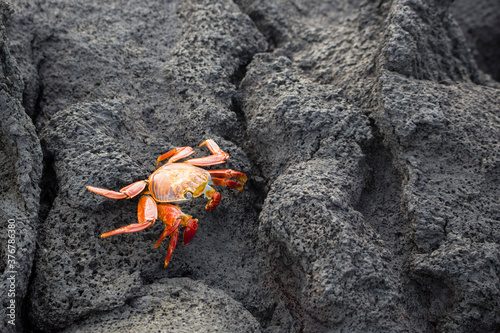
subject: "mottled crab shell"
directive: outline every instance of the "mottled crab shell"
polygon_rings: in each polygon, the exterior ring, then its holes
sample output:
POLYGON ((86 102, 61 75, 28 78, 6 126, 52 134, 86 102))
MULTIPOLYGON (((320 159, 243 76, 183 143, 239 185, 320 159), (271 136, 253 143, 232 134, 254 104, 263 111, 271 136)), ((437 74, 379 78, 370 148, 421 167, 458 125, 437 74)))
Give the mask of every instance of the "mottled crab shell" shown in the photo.
POLYGON ((211 179, 210 174, 205 170, 198 167, 183 163, 173 163, 164 165, 155 171, 149 178, 149 190, 154 199, 158 202, 165 203, 178 203, 190 200, 203 194, 211 179))

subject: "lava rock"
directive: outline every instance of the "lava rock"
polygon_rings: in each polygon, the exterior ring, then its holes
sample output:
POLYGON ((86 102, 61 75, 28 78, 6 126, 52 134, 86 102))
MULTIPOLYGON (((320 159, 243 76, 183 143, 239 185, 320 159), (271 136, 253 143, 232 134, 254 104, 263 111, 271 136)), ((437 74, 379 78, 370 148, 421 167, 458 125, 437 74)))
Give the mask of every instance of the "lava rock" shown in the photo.
POLYGON ((9 29, 18 39, 16 46, 18 52, 29 46, 31 53, 20 52, 17 56, 37 68, 40 89, 34 120, 39 132, 48 166, 44 181, 53 184, 46 196, 48 208, 38 239, 39 248, 32 276, 27 316, 33 328, 48 331, 64 328, 78 320, 123 306, 144 285, 165 277, 186 276, 196 280, 202 279, 215 288, 223 288, 237 302, 242 302, 254 315, 265 316, 274 302, 262 284, 267 265, 255 243, 257 214, 254 208, 255 192, 245 192, 239 196, 228 189, 221 189, 223 200, 214 214, 203 211, 203 200, 182 206, 183 210, 199 219, 198 235, 185 250, 179 245, 167 270, 162 269, 166 248, 154 249, 154 241, 161 232, 152 228, 141 233, 103 240, 98 237, 102 233, 136 221, 137 200, 115 201, 93 194, 85 189, 86 184, 118 190, 131 182, 147 178, 154 170, 156 157, 177 146, 196 145, 208 138, 214 139, 231 157, 229 167, 251 174, 252 166, 242 149, 229 140, 241 138, 240 121, 230 105, 240 69, 265 43, 252 21, 232 3, 172 3, 142 10, 138 3, 123 7, 90 5, 86 2, 70 3, 55 1, 36 8, 29 2, 17 2, 9 29), (218 87, 218 97, 214 100, 212 87, 218 87), (218 18, 214 21, 205 19, 208 14, 218 18), (215 59, 221 62, 217 68, 212 66, 215 59), (136 28, 130 28, 130 22, 136 22, 136 28), (193 84, 192 75, 200 75, 193 84), (82 12, 94 17, 90 21, 82 12), (111 19, 102 21, 102 14, 111 19))
POLYGON ((22 327, 22 309, 25 305, 24 299, 26 295, 36 246, 36 234, 40 196, 39 184, 42 173, 42 150, 32 121, 26 113, 22 105, 23 95, 23 80, 17 63, 9 48, 9 41, 5 29, 5 23, 11 13, 9 6, 5 2, 0 2, 0 52, 1 56, 0 87, 0 166, 2 182, 0 186, 1 199, 0 204, 0 240, 2 244, 0 251, 1 257, 0 270, 2 278, 0 302, 5 310, 5 315, 1 327, 4 332, 14 332, 16 327, 22 327))
POLYGON ((500 31, 500 3, 494 0, 483 0, 472 3, 465 0, 459 0, 450 8, 453 16, 456 20, 464 34, 469 48, 479 68, 494 79, 500 82, 500 66, 496 60, 500 57, 499 37, 500 31))
POLYGON ((95 331, 118 332, 150 332, 154 331, 177 332, 205 332, 209 331, 226 332, 262 332, 260 325, 254 317, 241 305, 222 291, 208 287, 200 281, 196 281, 186 278, 173 278, 165 280, 160 280, 150 285, 144 286, 140 292, 140 296, 131 299, 124 305, 104 314, 84 320, 64 330, 65 333, 71 333, 95 331))
POLYGON ((301 76, 299 71, 288 58, 260 55, 255 57, 241 85, 242 107, 246 114, 250 136, 260 154, 259 164, 271 185, 260 215, 259 234, 275 267, 276 277, 284 290, 281 297, 300 319, 299 331, 318 332, 341 326, 348 331, 403 331, 408 329, 408 323, 399 319, 407 316, 398 291, 402 286, 398 276, 392 272, 390 252, 371 226, 355 208, 360 200, 369 172, 362 149, 372 138, 368 120, 358 108, 348 104, 334 87, 320 86, 301 76))

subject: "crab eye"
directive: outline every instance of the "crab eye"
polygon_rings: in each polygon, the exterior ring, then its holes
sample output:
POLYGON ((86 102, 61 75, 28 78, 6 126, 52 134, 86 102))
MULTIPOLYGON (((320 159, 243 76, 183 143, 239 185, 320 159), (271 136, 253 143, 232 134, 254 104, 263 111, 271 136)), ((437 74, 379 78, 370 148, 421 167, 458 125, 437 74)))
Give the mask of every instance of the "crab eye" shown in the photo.
POLYGON ((189 192, 189 191, 185 193, 185 197, 188 199, 191 199, 192 197, 192 192, 189 192))

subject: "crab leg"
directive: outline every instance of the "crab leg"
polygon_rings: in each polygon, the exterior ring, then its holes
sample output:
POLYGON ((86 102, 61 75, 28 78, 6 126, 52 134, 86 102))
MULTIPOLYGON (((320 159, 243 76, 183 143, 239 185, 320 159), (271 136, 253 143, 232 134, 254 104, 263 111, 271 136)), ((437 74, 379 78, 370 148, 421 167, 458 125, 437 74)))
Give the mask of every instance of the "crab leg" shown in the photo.
POLYGON ((212 155, 204 157, 192 159, 185 161, 185 163, 198 166, 207 166, 220 164, 225 162, 230 157, 226 152, 222 151, 218 145, 212 140, 208 139, 200 144, 199 147, 200 149, 205 144, 212 154, 212 155))
POLYGON ((145 229, 151 226, 156 220, 158 216, 157 210, 157 206, 154 200, 148 195, 144 195, 139 199, 138 210, 138 219, 139 223, 131 224, 102 234, 100 238, 105 238, 114 235, 125 233, 130 233, 140 231, 145 229))
POLYGON ((165 229, 158 240, 155 244, 155 248, 158 248, 164 238, 170 235, 175 231, 179 229, 177 228, 181 225, 182 219, 179 217, 171 227, 170 225, 170 229, 166 222, 166 226, 165 229))
POLYGON ((164 268, 167 268, 173 252, 175 248, 178 241, 179 231, 180 230, 176 229, 175 230, 172 234, 167 253, 164 263, 164 268))
POLYGON ((247 176, 243 173, 234 170, 228 169, 222 169, 220 170, 207 170, 212 177, 221 178, 233 178, 235 179, 242 184, 245 184, 247 180, 247 176))
POLYGON ((166 162, 168 163, 172 163, 188 156, 189 156, 194 153, 194 150, 190 147, 177 147, 164 154, 157 158, 156 167, 157 169, 161 161, 163 161, 168 158, 171 158, 166 162))
POLYGON ((156 243, 154 248, 158 248, 164 238, 170 235, 171 237, 164 265, 165 269, 169 263, 172 254, 178 242, 179 231, 178 229, 181 225, 185 227, 183 238, 183 245, 187 245, 192 240, 196 234, 197 226, 197 219, 192 219, 191 215, 183 214, 179 207, 169 204, 160 204, 158 207, 159 218, 163 220, 165 224, 165 229, 156 243))
POLYGON ((227 179, 223 178, 211 177, 211 180, 214 185, 223 186, 224 186, 236 189, 241 192, 243 191, 243 184, 227 179))
POLYGON ((109 198, 116 199, 123 199, 127 198, 127 199, 135 197, 143 191, 148 183, 147 181, 143 180, 131 184, 123 188, 118 192, 110 190, 95 187, 91 186, 85 186, 90 191, 102 195, 109 198))

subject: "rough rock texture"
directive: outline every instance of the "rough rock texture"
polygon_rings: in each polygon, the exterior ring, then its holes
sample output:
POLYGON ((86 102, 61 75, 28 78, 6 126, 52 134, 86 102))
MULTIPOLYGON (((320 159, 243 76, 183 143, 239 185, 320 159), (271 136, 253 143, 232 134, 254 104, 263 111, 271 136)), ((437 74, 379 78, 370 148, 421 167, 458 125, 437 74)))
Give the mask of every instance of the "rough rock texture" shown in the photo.
POLYGON ((5 22, 9 19, 10 9, 5 3, 0 2, 0 162, 1 177, 0 190, 2 199, 0 201, 0 241, 2 245, 0 249, 1 263, 0 261, 1 283, 0 300, 4 311, 1 329, 6 332, 14 332, 16 326, 21 328, 21 310, 25 305, 24 298, 27 292, 28 282, 32 267, 35 250, 36 234, 36 228, 40 198, 40 192, 39 183, 42 172, 42 153, 39 140, 36 134, 33 123, 22 107, 23 81, 18 65, 10 50, 9 41, 5 29, 5 22))
POLYGON ((220 290, 209 288, 200 281, 196 281, 186 278, 172 278, 158 281, 152 284, 144 286, 139 296, 135 298, 122 307, 118 307, 109 312, 89 318, 62 331, 66 333, 114 331, 123 332, 205 332, 209 331, 216 332, 261 332, 261 327, 257 320, 239 303, 220 290))
MULTIPOLYGON (((17 312, 17 331, 26 332, 142 332, 494 332, 500 330, 500 88, 495 37, 499 35, 497 1, 483 0, 465 17, 466 1, 410 0, 351 1, 293 0, 85 1, 53 0, 41 2, 18 0, 9 6, 1 2, 1 85, 2 195, 2 243, 8 243, 8 219, 17 220, 18 273, 16 302, 26 310, 17 312), (162 229, 161 222, 141 232, 100 239, 99 234, 136 221, 137 200, 111 200, 86 191, 87 184, 116 190, 149 176, 159 155, 177 146, 196 146, 208 137, 214 139, 231 157, 225 167, 245 172, 250 178, 242 194, 221 187, 222 201, 215 211, 205 212, 202 198, 181 206, 183 211, 200 219, 196 237, 187 247, 177 246, 168 269, 162 269, 167 245, 153 246, 162 229)), ((1 268, 7 273, 7 247, 3 246, 1 268)), ((5 272, 2 287, 9 288, 5 272)), ((13 330, 5 321, 2 328, 13 330)))
POLYGON ((500 2, 493 0, 480 0, 472 2, 465 0, 457 0, 451 9, 453 16, 459 24, 467 40, 467 45, 470 49, 480 69, 491 75, 496 81, 500 81, 500 64, 498 60, 500 56, 500 32, 498 28, 500 25, 500 2))

